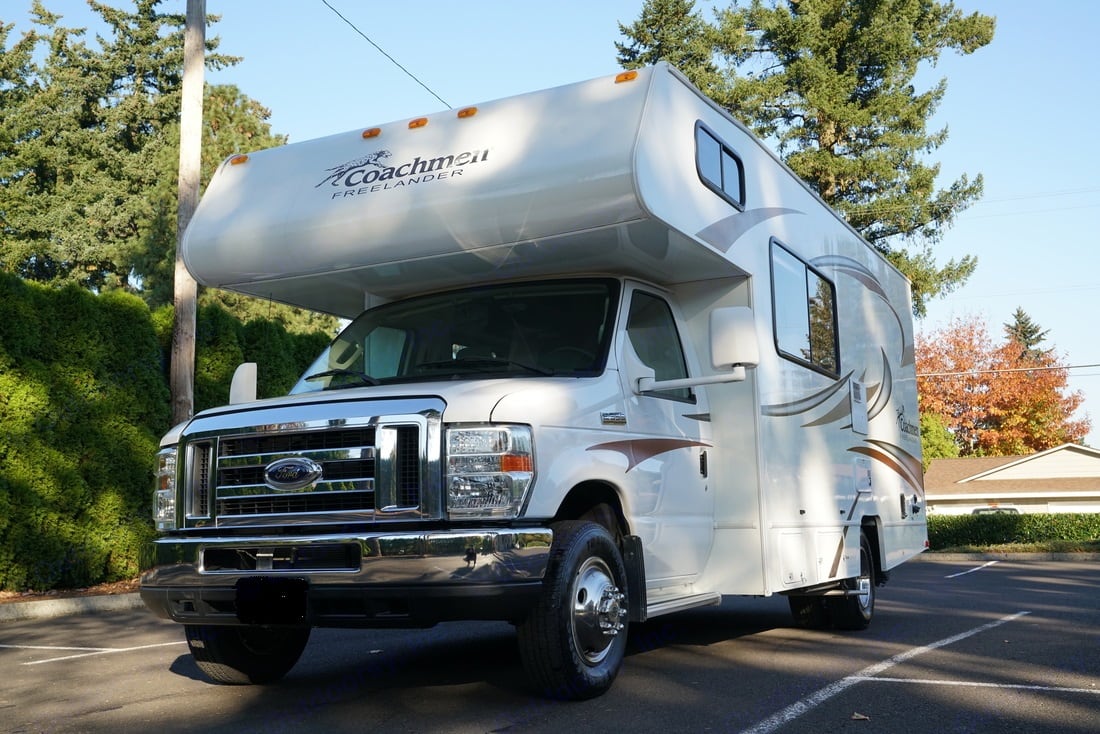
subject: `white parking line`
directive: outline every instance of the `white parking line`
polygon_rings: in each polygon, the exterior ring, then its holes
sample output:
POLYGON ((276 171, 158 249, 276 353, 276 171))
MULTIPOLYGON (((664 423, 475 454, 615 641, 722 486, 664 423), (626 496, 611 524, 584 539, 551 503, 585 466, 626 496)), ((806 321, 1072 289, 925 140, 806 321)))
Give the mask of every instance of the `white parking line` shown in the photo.
POLYGON ((993 560, 982 565, 965 571, 945 576, 945 578, 950 579, 969 574, 999 563, 999 561, 993 560))
POLYGON ((185 644, 184 640, 123 648, 102 648, 80 647, 18 645, 0 644, 0 648, 36 650, 82 651, 78 654, 56 657, 22 663, 22 665, 36 665, 98 655, 135 651, 173 645, 185 644))
POLYGON ((947 646, 1015 620, 1030 613, 1029 611, 1022 611, 1017 613, 924 646, 911 649, 863 669, 852 675, 835 682, 798 701, 751 728, 743 730, 740 734, 769 734, 784 725, 794 720, 857 683, 871 679, 890 668, 923 654, 947 646))
POLYGON ((969 681, 951 681, 928 679, 895 678, 887 677, 867 677, 859 680, 878 682, 949 686, 1028 690, 1061 693, 1084 693, 1100 695, 1100 688, 1079 688, 1035 685, 1031 684, 1011 684, 969 681))
POLYGON ((18 645, 0 644, 0 648, 15 649, 59 650, 99 651, 108 650, 112 648, 88 647, 49 646, 25 645, 18 645))

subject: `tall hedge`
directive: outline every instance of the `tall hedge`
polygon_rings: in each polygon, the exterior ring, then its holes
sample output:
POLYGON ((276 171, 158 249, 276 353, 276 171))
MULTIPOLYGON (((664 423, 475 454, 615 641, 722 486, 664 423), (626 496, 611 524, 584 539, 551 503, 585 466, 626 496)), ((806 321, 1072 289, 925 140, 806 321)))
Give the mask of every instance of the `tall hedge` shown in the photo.
POLYGON ((168 392, 161 368, 161 355, 147 307, 139 298, 115 291, 98 296, 74 286, 56 290, 28 284, 12 276, 0 274, 0 588, 21 590, 81 586, 133 576, 138 570, 141 548, 152 536, 149 518, 151 467, 159 435, 168 423, 168 392))
MULTIPOLYGON (((97 295, 75 287, 53 290, 0 272, 0 590, 39 590, 80 587, 132 577, 140 571, 144 549, 153 536, 150 514, 153 462, 161 434, 169 428, 170 414, 167 370, 172 318, 170 307, 152 313, 138 297, 115 291, 97 295)), ((258 391, 262 397, 283 394, 328 341, 328 334, 288 334, 280 323, 261 320, 243 324, 218 306, 200 308, 197 327, 195 398, 197 410, 225 403, 233 370, 240 361, 260 362, 258 391)))
POLYGON ((972 546, 976 547, 1013 544, 1063 542, 1090 542, 1100 540, 1100 513, 1032 513, 1024 514, 1002 513, 972 515, 929 515, 927 519, 930 546, 932 550, 972 546))

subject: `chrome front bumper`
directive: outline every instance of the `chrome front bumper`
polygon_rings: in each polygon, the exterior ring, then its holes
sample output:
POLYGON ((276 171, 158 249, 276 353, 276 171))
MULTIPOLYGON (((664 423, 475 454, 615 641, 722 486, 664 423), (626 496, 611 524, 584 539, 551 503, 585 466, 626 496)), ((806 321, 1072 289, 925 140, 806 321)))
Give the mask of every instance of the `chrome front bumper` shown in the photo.
POLYGON ((142 575, 141 596, 146 605, 159 616, 191 624, 306 624, 314 626, 419 626, 449 619, 519 619, 538 595, 548 562, 553 533, 547 527, 518 530, 503 529, 414 533, 341 534, 297 537, 269 536, 222 538, 161 538, 154 542, 154 566, 142 575), (242 597, 255 597, 251 589, 259 578, 265 586, 263 607, 285 604, 293 609, 272 609, 269 619, 250 604, 250 611, 242 613, 242 597))

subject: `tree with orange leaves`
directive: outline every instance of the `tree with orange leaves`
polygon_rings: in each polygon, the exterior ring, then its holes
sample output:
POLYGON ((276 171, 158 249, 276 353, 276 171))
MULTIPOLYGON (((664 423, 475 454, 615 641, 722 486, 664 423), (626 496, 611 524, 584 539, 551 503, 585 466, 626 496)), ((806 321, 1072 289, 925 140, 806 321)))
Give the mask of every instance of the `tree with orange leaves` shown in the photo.
POLYGON ((977 316, 966 319, 957 319, 942 330, 918 336, 916 345, 918 384, 921 412, 937 416, 952 434, 961 456, 988 456, 1021 455, 1044 450, 1068 442, 1080 442, 1090 431, 1090 420, 1072 417, 1085 399, 1079 391, 1067 391, 1068 369, 1051 349, 1039 350, 1034 343, 1022 344, 1017 333, 1006 324, 1004 343, 994 343, 982 321, 977 316))

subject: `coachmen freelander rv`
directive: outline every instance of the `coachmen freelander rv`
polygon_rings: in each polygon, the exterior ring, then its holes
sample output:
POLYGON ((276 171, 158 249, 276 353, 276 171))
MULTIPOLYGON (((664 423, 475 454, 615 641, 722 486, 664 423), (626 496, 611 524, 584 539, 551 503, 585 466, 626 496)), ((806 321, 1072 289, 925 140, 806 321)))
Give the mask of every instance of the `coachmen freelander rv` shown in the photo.
POLYGON ((259 400, 243 369, 229 406, 203 412, 164 437, 157 470, 155 565, 143 575, 141 596, 154 612, 182 623, 193 657, 208 677, 226 683, 274 682, 294 666, 313 627, 427 626, 443 620, 508 620, 516 625, 525 667, 541 693, 580 699, 605 692, 621 667, 630 623, 721 601, 722 595, 786 596, 799 623, 859 630, 871 622, 876 590, 892 568, 926 548, 909 283, 757 140, 672 68, 659 66, 230 158, 217 171, 186 233, 182 255, 198 282, 351 319, 286 397, 259 400))

